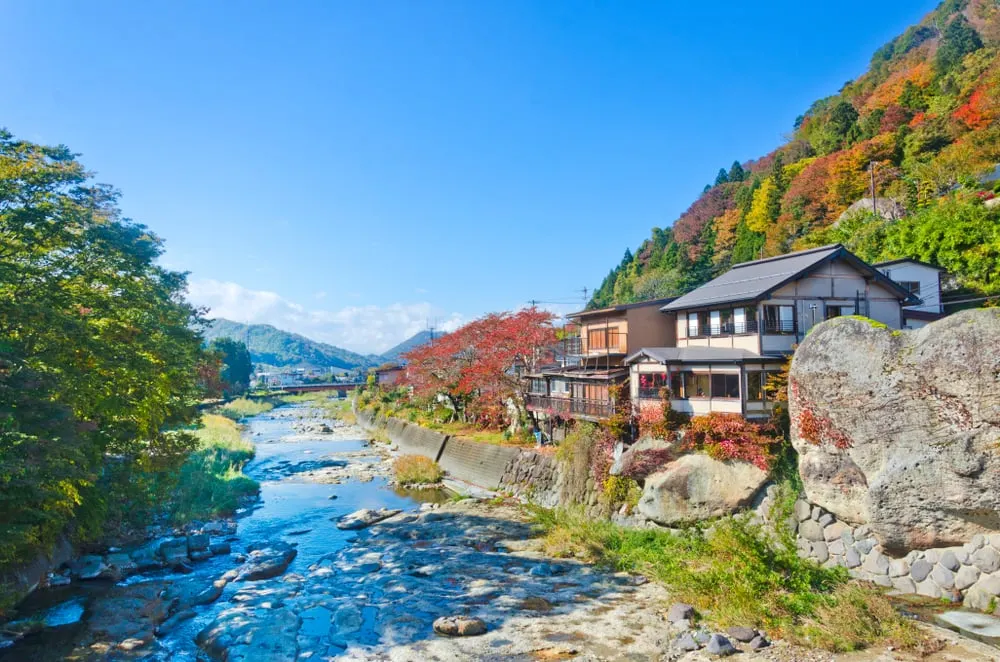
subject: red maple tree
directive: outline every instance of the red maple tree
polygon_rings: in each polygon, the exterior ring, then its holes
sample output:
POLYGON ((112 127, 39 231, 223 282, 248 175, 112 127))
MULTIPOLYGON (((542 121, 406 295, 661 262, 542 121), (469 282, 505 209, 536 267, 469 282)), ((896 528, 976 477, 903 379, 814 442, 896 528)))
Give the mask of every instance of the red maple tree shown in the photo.
POLYGON ((528 382, 522 376, 537 366, 556 340, 552 314, 533 307, 514 312, 491 313, 404 355, 407 365, 406 380, 417 397, 434 397, 440 394, 446 397, 460 419, 466 420, 469 412, 480 422, 494 428, 502 418, 508 402, 512 402, 521 414, 525 409, 528 382))

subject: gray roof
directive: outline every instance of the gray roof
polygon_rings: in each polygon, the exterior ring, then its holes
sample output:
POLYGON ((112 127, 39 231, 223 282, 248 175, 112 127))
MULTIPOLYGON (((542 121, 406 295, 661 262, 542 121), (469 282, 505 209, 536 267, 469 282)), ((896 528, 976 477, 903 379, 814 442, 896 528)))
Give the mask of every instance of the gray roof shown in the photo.
POLYGON ((871 276, 899 294, 900 298, 906 300, 912 298, 908 292, 863 261, 856 257, 840 244, 835 244, 745 263, 734 265, 729 271, 661 308, 662 312, 713 306, 725 303, 749 302, 764 298, 771 292, 824 263, 835 258, 845 258, 860 270, 868 272, 871 276))
POLYGON ((656 347, 652 348, 643 348, 626 359, 625 363, 630 364, 641 358, 649 358, 662 363, 685 362, 712 362, 779 361, 783 359, 774 357, 765 357, 744 349, 709 347, 656 347))

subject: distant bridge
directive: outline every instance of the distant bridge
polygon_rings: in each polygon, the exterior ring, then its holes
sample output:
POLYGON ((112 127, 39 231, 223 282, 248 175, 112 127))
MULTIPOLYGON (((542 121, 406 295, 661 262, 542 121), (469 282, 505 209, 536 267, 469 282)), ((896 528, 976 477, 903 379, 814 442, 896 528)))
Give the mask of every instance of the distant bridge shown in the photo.
POLYGON ((366 382, 345 382, 343 383, 306 384, 296 385, 289 385, 280 387, 274 390, 280 393, 298 394, 310 392, 329 391, 351 391, 364 386, 366 382))

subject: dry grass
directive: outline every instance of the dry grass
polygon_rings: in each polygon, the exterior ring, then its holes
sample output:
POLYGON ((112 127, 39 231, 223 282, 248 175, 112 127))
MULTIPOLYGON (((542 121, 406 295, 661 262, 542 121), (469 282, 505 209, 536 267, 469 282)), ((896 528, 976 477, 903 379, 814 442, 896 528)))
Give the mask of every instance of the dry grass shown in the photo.
POLYGON ((435 484, 439 482, 445 473, 435 461, 425 457, 414 455, 404 455, 397 458, 393 463, 393 469, 397 482, 401 485, 428 484, 435 484))

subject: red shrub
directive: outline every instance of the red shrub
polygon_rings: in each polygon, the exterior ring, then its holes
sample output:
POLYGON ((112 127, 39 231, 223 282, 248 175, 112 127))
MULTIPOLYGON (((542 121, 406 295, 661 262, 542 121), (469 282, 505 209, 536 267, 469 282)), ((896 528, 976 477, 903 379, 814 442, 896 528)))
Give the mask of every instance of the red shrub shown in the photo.
POLYGON ((809 408, 804 406, 797 419, 799 435, 808 442, 815 445, 820 445, 824 443, 830 443, 839 449, 845 449, 850 448, 852 444, 850 438, 844 433, 835 427, 830 419, 816 414, 809 408))
POLYGON ((770 425, 758 424, 748 421, 738 414, 712 413, 704 416, 697 416, 692 419, 684 437, 684 448, 691 450, 701 450, 717 460, 740 460, 749 462, 765 471, 769 470, 774 457, 774 448, 778 440, 769 434, 772 429, 770 425))

